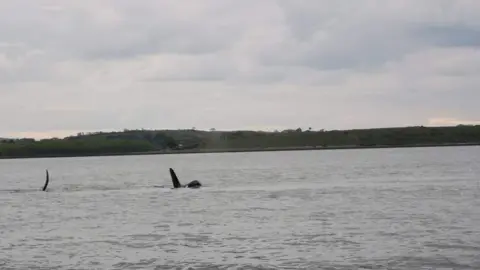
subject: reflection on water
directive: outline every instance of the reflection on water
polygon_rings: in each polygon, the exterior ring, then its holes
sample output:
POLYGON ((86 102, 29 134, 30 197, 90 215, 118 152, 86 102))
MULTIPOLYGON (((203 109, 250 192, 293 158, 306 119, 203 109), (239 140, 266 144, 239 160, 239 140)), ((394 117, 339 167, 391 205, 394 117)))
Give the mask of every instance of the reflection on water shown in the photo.
POLYGON ((0 269, 478 269, 480 265, 480 177, 480 148, 476 147, 437 148, 247 153, 48 159, 0 160, 0 269), (181 181, 200 180, 205 188, 172 190, 168 172, 169 167, 174 167, 181 181), (51 180, 49 192, 40 192, 46 167, 50 172, 51 180))

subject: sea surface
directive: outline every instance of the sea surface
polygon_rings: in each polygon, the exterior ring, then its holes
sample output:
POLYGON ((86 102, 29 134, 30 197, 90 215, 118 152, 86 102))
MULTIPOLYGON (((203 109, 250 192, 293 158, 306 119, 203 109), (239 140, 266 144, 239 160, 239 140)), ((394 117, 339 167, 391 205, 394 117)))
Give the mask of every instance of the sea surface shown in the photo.
POLYGON ((0 269, 291 269, 480 269, 480 146, 425 148, 234 153, 32 159, 0 160, 0 269), (195 179, 205 186, 200 189, 173 189, 168 170, 173 167, 183 184, 195 179), (46 168, 50 174, 48 193, 40 191, 44 183, 46 168))

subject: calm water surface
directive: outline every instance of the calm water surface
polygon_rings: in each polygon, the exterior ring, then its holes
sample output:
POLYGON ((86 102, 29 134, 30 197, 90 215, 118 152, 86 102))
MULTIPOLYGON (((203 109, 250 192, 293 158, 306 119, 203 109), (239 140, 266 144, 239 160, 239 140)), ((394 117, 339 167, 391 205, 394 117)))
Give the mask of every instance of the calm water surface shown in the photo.
POLYGON ((38 159, 0 160, 0 269, 480 269, 480 147, 446 147, 435 148, 244 153, 38 159), (181 181, 200 180, 206 187, 196 190, 171 190, 168 167, 174 167, 181 181), (44 183, 44 171, 48 168, 52 177, 48 192, 38 191, 44 183))

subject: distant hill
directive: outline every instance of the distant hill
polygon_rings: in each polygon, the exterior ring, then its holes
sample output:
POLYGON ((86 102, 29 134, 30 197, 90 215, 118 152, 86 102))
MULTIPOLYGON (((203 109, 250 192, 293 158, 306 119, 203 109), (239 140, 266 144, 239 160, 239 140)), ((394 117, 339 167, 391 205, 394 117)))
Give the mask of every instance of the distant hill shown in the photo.
POLYGON ((480 126, 461 125, 454 127, 408 127, 365 129, 339 130, 303 130, 299 128, 273 132, 255 131, 206 131, 189 129, 185 130, 128 130, 112 132, 81 133, 61 139, 48 139, 37 141, 26 139, 0 141, 0 157, 6 158, 11 157, 75 156, 132 154, 137 153, 171 153, 194 152, 233 151, 253 151, 314 148, 318 149, 371 147, 398 147, 448 145, 463 144, 480 144, 480 126))

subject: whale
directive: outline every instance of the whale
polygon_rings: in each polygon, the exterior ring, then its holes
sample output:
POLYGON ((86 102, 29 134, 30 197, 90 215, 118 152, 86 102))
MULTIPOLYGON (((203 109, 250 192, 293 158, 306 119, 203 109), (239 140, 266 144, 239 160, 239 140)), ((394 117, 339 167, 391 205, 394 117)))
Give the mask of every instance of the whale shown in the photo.
POLYGON ((169 170, 173 185, 174 190, 175 189, 180 188, 199 188, 203 185, 199 182, 200 181, 194 180, 189 183, 185 185, 182 185, 179 180, 175 172, 171 167, 169 170))

